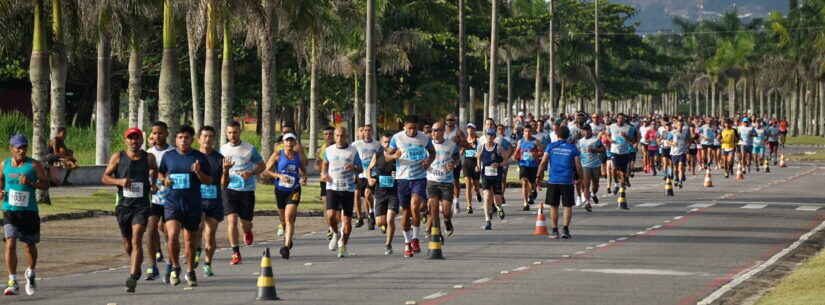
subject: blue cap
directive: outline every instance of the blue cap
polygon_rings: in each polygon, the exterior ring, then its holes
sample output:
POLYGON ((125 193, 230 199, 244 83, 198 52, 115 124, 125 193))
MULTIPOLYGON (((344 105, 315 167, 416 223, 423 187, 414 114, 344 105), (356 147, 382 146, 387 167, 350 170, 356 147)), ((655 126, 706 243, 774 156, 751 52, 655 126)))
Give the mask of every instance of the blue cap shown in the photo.
POLYGON ((26 146, 28 145, 28 141, 26 137, 24 135, 20 134, 15 134, 10 138, 9 143, 11 146, 16 147, 26 146))
POLYGON ((750 122, 750 119, 747 117, 746 117, 742 119, 742 122, 750 122))

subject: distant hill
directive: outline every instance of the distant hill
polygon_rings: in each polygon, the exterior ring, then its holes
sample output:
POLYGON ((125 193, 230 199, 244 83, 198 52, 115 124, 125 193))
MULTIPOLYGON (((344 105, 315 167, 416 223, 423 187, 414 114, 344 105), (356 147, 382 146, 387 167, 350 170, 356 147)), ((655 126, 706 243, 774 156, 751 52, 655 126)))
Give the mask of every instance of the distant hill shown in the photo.
POLYGON ((771 11, 780 11, 787 14, 789 1, 785 0, 606 0, 611 2, 627 4, 637 9, 639 13, 632 21, 641 23, 637 31, 644 33, 673 29, 672 17, 679 16, 691 20, 714 19, 719 17, 722 13, 736 9, 743 18, 759 18, 767 16, 771 11))

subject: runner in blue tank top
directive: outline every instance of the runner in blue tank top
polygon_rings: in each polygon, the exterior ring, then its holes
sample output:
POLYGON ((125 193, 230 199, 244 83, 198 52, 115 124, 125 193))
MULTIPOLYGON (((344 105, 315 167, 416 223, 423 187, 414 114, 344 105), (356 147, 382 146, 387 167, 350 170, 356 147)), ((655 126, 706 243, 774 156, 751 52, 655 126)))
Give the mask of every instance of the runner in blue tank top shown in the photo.
POLYGON ((300 204, 301 196, 301 185, 306 185, 307 177, 300 154, 294 152, 294 147, 297 143, 297 138, 293 133, 289 133, 283 136, 284 149, 274 152, 267 163, 265 174, 274 179, 276 201, 279 212, 279 217, 281 224, 285 226, 284 244, 280 249, 281 258, 288 259, 290 256, 290 251, 293 246, 294 229, 298 205, 300 204))

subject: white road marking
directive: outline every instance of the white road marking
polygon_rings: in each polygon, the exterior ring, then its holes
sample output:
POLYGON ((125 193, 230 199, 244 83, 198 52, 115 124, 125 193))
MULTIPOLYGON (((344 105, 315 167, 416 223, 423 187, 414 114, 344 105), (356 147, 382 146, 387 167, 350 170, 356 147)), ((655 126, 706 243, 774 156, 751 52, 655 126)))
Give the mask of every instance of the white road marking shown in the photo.
POLYGON ((746 209, 761 209, 766 207, 768 205, 764 204, 748 204, 746 205, 741 207, 741 208, 746 209))
POLYGON ((796 209, 796 210, 801 211, 816 211, 821 208, 820 207, 814 206, 801 206, 797 208, 796 209))
POLYGON ((669 223, 672 221, 670 220, 665 220, 664 223, 669 223))
POLYGON ((521 266, 512 270, 513 272, 517 272, 526 270, 529 268, 526 266, 521 266))
POLYGON ((677 216, 672 218, 675 220, 678 220, 683 218, 685 216, 677 216))
POLYGON ((540 261, 536 261, 532 263, 535 265, 539 265, 543 263, 540 261))
POLYGON ((595 248, 591 246, 589 246, 584 249, 586 250, 592 250, 595 248))
POLYGON ((698 203, 688 206, 688 208, 705 208, 710 207, 714 205, 713 203, 698 203))
POLYGON ((698 273, 691 272, 687 272, 672 270, 645 269, 580 269, 576 271, 585 272, 595 273, 614 274, 620 274, 643 275, 653 275, 676 276, 686 276, 695 275, 698 273))
POLYGON ((645 231, 640 231, 635 234, 636 235, 642 235, 646 233, 645 231))
POLYGON ((801 245, 813 235, 822 230, 825 229, 825 221, 823 221, 815 228, 799 237, 799 239, 786 248, 777 253, 766 261, 754 268, 751 268, 736 276, 729 282, 718 289, 705 298, 698 302, 697 305, 705 305, 710 304, 717 300, 731 290, 747 280, 756 274, 764 270, 774 264, 780 259, 801 245))
POLYGON ((414 305, 418 303, 415 301, 407 301, 406 300, 405 305, 414 305))
POLYGON ((651 229, 656 230, 662 228, 662 225, 655 225, 651 227, 651 229))
POLYGON ((504 270, 500 271, 500 274, 507 274, 511 273, 507 270, 504 270))
POLYGON ((617 239, 619 241, 623 241, 628 239, 628 237, 621 237, 617 239))
POLYGON ((644 204, 639 204, 635 206, 637 207, 657 207, 665 204, 663 203, 642 203, 644 204))
POLYGON ((595 247, 599 248, 602 248, 608 245, 607 243, 602 243, 604 244, 600 244, 595 247))
POLYGON ((577 255, 582 255, 586 253, 585 251, 579 251, 573 254, 577 255))
POLYGON ((568 258, 571 256, 569 255, 562 255, 562 258, 568 258))
POLYGON ((616 240, 609 240, 608 243, 612 243, 611 244, 616 242, 616 240))
POLYGON ((461 289, 465 287, 462 285, 454 285, 453 288, 456 289, 461 289))
POLYGON ((699 208, 694 208, 690 210, 690 212, 694 212, 699 211, 699 208))
POLYGON ((445 292, 441 291, 438 292, 424 297, 422 298, 426 300, 433 299, 434 299, 447 295, 445 292))
POLYGON ((483 278, 473 281, 474 284, 479 284, 487 282, 491 280, 490 278, 483 278))
POLYGON ((305 266, 312 266, 313 263, 309 262, 308 262, 303 265, 305 266))

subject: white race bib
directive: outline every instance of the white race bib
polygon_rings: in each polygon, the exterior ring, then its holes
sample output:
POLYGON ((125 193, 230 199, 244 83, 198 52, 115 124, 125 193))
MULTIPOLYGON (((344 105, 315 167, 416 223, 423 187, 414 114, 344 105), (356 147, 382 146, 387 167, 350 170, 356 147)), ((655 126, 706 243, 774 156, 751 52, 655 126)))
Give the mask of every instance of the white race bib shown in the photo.
POLYGON ((10 205, 20 207, 27 207, 29 204, 29 200, 31 193, 26 191, 9 190, 9 195, 8 193, 9 201, 10 205))
POLYGON ((279 186, 285 188, 293 188, 293 187, 295 184, 295 178, 291 176, 287 175, 284 175, 283 177, 279 179, 279 186))
POLYGON ((498 176, 498 168, 490 166, 485 166, 484 169, 484 176, 490 176, 488 177, 498 176))
POLYGON ((142 198, 144 195, 144 186, 142 182, 132 182, 129 187, 124 187, 123 190, 123 197, 126 198, 142 198))

